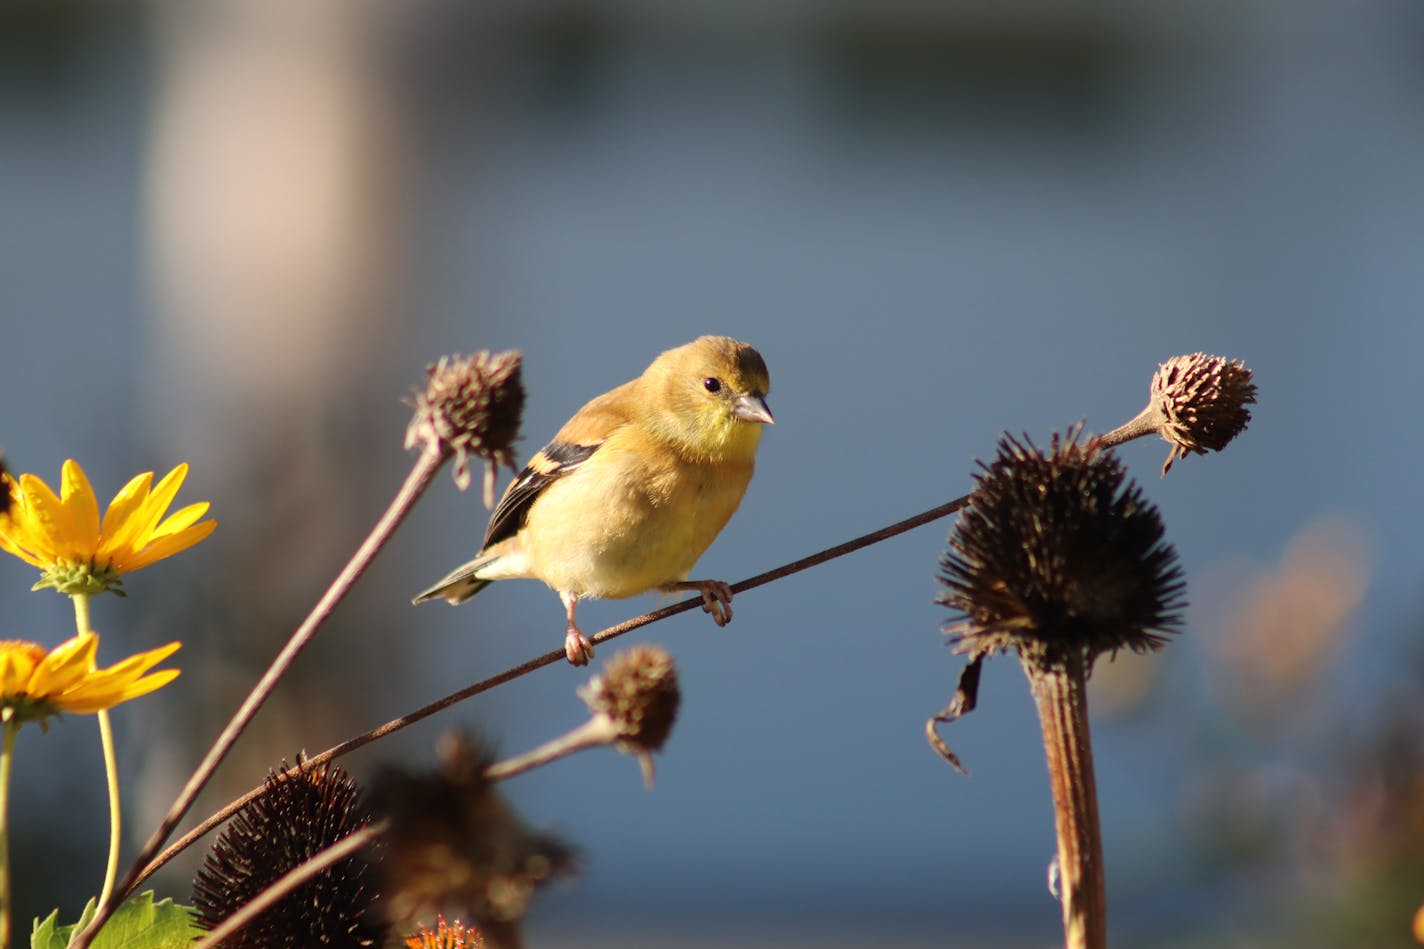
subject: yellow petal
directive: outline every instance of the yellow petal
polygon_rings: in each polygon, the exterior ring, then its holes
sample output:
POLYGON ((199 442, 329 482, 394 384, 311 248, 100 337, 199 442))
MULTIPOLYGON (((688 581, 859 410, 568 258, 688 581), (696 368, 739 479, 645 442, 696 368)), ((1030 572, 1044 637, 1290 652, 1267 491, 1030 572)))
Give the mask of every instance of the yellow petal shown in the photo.
POLYGON ((121 686, 111 682, 86 682, 83 687, 60 698, 56 704, 67 711, 79 714, 96 712, 149 693, 169 683, 178 677, 180 670, 170 669, 157 672, 121 686))
POLYGON ((44 481, 30 474, 21 474, 20 487, 23 503, 19 522, 28 545, 37 556, 50 561, 61 557, 75 559, 71 521, 68 510, 44 481))
POLYGON ((153 489, 144 506, 143 526, 141 538, 146 541, 147 537, 155 528, 172 503, 186 476, 189 467, 187 463, 182 463, 169 472, 153 489))
POLYGON ((114 551, 137 531, 134 516, 148 498, 153 472, 146 472, 132 478, 118 493, 110 504, 104 516, 101 532, 103 536, 102 553, 106 555, 114 551))
POLYGON ((141 551, 114 564, 124 572, 133 572, 188 548, 206 538, 217 527, 217 521, 209 520, 184 529, 176 533, 160 537, 149 544, 141 551))
POLYGON ((97 499, 88 478, 80 465, 72 459, 67 459, 62 468, 61 499, 68 509, 73 529, 79 542, 90 551, 97 549, 100 524, 97 499))
POLYGON ((14 696, 24 693, 35 668, 45 655, 45 650, 37 644, 24 641, 0 641, 0 696, 14 696))
POLYGON ((0 702, 7 696, 13 696, 19 694, 21 687, 20 683, 28 678, 20 669, 20 660, 7 652, 0 652, 0 702))
POLYGON ((7 526, 8 518, 0 518, 0 549, 17 557, 36 567, 43 569, 49 566, 47 562, 37 557, 24 547, 19 545, 12 538, 7 526))
POLYGON ((94 669, 94 659, 98 645, 98 636, 91 632, 74 637, 54 649, 38 664, 30 678, 26 691, 32 696, 39 698, 58 695, 85 679, 94 669))
MULTIPOLYGON (((72 710, 77 702, 101 702, 112 696, 113 701, 95 707, 107 707, 122 701, 134 694, 140 694, 158 687, 161 683, 139 692, 131 692, 142 676, 151 668, 178 650, 182 643, 173 642, 164 646, 132 656, 106 669, 91 673, 56 698, 57 704, 72 710)), ((161 672, 147 678, 151 679, 165 674, 161 672)))
POLYGON ((114 674, 135 678, 143 674, 181 648, 181 642, 175 641, 164 645, 129 657, 94 675, 114 674))
POLYGON ((210 502, 199 502, 187 506, 174 513, 164 520, 153 532, 153 537, 157 539, 163 536, 176 533, 190 526, 201 518, 210 508, 210 502))

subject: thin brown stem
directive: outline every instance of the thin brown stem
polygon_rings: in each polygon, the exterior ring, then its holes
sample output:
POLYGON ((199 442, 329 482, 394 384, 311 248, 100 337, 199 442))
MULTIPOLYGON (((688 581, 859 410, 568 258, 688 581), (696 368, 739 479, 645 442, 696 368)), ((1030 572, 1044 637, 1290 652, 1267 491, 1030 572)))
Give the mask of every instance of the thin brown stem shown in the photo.
POLYGON ((502 780, 519 775, 581 750, 614 743, 618 737, 618 730, 607 716, 599 715, 585 722, 568 733, 553 739, 523 754, 489 766, 483 774, 492 781, 502 780))
POLYGON ((388 828, 388 823, 384 821, 362 827, 321 851, 289 871, 213 929, 202 939, 194 945, 194 949, 211 949, 250 923, 310 878, 352 856, 375 841, 388 828))
POLYGON ((1110 448, 1141 437, 1156 434, 1160 431, 1161 419, 1154 406, 1149 405, 1134 418, 1098 438, 1097 443, 1104 448, 1110 448))
POLYGON ((1087 711, 1085 662, 1081 654, 1074 652, 1066 661, 1047 664, 1025 657, 1023 663, 1040 718, 1054 804, 1066 949, 1106 949, 1106 908, 1100 827, 1087 711))
POLYGON ((369 566, 419 499, 450 454, 440 443, 428 442, 397 494, 372 530, 277 656, 215 741, 139 854, 130 870, 111 898, 100 905, 94 919, 71 945, 73 949, 85 949, 119 904, 145 876, 145 870, 223 760, 299 654, 369 566))
MULTIPOLYGON (((566 658, 562 648, 531 659, 496 675, 472 684, 366 733, 347 740, 305 760, 303 767, 315 767, 354 751, 370 743, 414 724, 462 701, 566 658)), ((878 543, 958 511, 969 501, 965 496, 869 533, 733 584, 733 593, 744 592, 878 543)), ((263 784, 234 800, 183 836, 150 862, 126 884, 127 891, 140 884, 174 857, 228 819, 237 811, 265 792, 263 784)), ((593 642, 602 643, 641 627, 701 606, 703 601, 698 597, 678 602, 630 619, 605 629, 591 637, 593 642)))

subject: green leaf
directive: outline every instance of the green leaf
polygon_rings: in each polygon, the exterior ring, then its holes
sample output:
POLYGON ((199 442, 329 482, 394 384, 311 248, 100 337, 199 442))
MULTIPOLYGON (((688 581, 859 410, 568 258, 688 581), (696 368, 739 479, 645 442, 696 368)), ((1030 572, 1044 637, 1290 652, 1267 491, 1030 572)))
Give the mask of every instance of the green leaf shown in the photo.
MULTIPOLYGON (((193 923, 193 910, 167 899, 155 903, 151 891, 134 896, 119 907, 92 944, 93 949, 178 949, 189 945, 204 932, 193 923)), ((31 938, 31 949, 65 949, 74 933, 94 918, 97 902, 91 898, 76 924, 59 925, 57 910, 44 920, 35 920, 31 938)))

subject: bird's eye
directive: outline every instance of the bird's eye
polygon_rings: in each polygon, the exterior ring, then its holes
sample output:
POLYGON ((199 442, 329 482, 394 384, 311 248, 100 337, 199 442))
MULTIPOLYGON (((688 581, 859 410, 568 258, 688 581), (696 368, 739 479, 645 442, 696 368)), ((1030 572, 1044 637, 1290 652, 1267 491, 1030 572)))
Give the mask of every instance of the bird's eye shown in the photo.
POLYGON ((708 393, 716 393, 720 391, 722 387, 722 383, 717 377, 707 377, 703 382, 704 387, 708 393))

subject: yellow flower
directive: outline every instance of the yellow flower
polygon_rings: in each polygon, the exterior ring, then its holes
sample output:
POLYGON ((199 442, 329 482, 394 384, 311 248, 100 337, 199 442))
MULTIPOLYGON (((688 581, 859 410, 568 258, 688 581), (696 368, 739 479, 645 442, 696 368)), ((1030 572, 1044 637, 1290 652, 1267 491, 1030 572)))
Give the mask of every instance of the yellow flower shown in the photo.
POLYGON ((34 589, 51 588, 65 594, 92 594, 111 589, 122 595, 120 574, 135 571, 198 543, 214 530, 216 521, 200 521, 209 508, 208 502, 193 503, 164 518, 189 469, 185 463, 175 468, 154 487, 152 471, 134 477, 117 493, 100 522, 97 498, 81 466, 71 459, 64 463, 59 496, 39 477, 23 473, 17 481, 5 474, 11 504, 9 514, 0 514, 0 548, 43 570, 43 576, 34 589))
POLYGON ((43 721, 58 713, 94 713, 161 688, 180 675, 175 668, 147 674, 149 670, 179 649, 181 644, 176 642, 132 656, 101 671, 95 666, 99 635, 88 631, 71 639, 48 652, 41 645, 24 641, 0 641, 0 722, 43 721))

